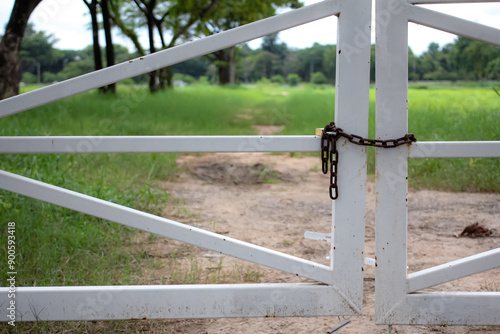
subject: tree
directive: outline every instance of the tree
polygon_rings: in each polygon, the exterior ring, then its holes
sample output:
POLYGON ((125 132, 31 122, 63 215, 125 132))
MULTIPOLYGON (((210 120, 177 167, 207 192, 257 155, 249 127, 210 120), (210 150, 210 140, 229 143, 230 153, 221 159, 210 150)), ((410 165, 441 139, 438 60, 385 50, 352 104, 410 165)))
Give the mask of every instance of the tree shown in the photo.
MULTIPOLYGON (((120 13, 113 14, 115 21, 118 17, 122 22, 128 22, 137 25, 146 24, 148 28, 149 48, 149 53, 155 53, 157 50, 155 42, 155 31, 159 34, 162 50, 174 46, 181 37, 186 36, 191 28, 213 10, 218 0, 201 0, 179 1, 153 0, 134 0, 136 12, 132 11, 130 6, 124 6, 120 9, 116 6, 112 6, 113 10, 119 9, 120 13), (168 43, 165 38, 165 30, 170 32, 171 38, 168 43), (141 15, 138 15, 137 9, 141 15)), ((161 88, 165 87, 162 82, 167 81, 167 86, 171 86, 171 74, 169 69, 164 69, 161 71, 154 71, 150 72, 149 85, 150 91, 154 92, 161 88), (160 80, 158 79, 160 73, 160 80)), ((130 31, 122 29, 123 32, 132 39, 135 36, 130 31)), ((123 27, 122 23, 119 27, 123 27)))
POLYGON ((21 58, 21 72, 24 73, 29 72, 34 75, 35 75, 37 83, 41 83, 43 79, 42 75, 43 71, 49 71, 54 63, 58 61, 57 57, 54 57, 55 52, 53 46, 56 40, 52 35, 48 35, 42 31, 36 32, 33 28, 33 24, 28 24, 24 34, 24 37, 22 41, 20 54, 21 58))
POLYGON ((9 21, 6 26, 5 33, 0 42, 0 100, 19 94, 20 68, 20 55, 21 45, 25 30, 27 26, 29 17, 41 0, 16 0, 13 7, 9 21))
POLYGON ((500 56, 488 62, 485 72, 488 79, 495 80, 500 80, 500 56))
POLYGON ((335 82, 336 70, 336 60, 337 50, 336 45, 331 45, 324 50, 323 55, 323 70, 325 75, 333 82, 335 82))
MULTIPOLYGON (((91 17, 93 44, 94 65, 95 70, 99 70, 103 68, 101 48, 100 47, 99 36, 98 7, 101 7, 102 20, 102 24, 104 32, 106 45, 106 62, 107 66, 111 66, 115 64, 115 58, 114 49, 111 32, 111 20, 112 20, 109 7, 110 0, 83 0, 89 10, 91 17)), ((100 91, 115 93, 116 89, 116 85, 114 83, 102 88, 101 86, 100 91)))
MULTIPOLYGON (((115 64, 115 57, 114 46, 112 41, 111 26, 111 19, 108 2, 110 0, 101 0, 100 5, 102 10, 103 26, 105 35, 106 47, 106 61, 107 67, 111 66, 115 64)), ((106 91, 114 94, 116 91, 116 84, 115 83, 108 85, 106 91)))
POLYGON ((125 7, 124 0, 109 0, 110 12, 110 16, 114 23, 120 30, 123 34, 131 40, 134 45, 138 56, 141 56, 145 54, 144 49, 140 43, 137 33, 134 31, 137 27, 133 20, 127 20, 127 22, 124 21, 124 15, 126 21, 127 17, 122 13, 125 7))
MULTIPOLYGON (((303 5, 297 0, 257 0, 249 1, 227 0, 220 0, 216 10, 209 15, 206 20, 200 22, 198 26, 198 31, 205 35, 209 35, 234 28, 252 22, 274 15, 277 7, 285 7, 298 8, 303 5)), ((227 49, 216 52, 212 55, 215 59, 219 74, 219 81, 221 85, 231 83, 235 83, 236 55, 236 48, 232 47, 227 49)))
POLYGON ((464 53, 466 60, 470 65, 475 79, 485 79, 488 75, 486 69, 489 62, 492 61, 500 56, 500 50, 496 47, 492 45, 482 42, 474 40, 464 49, 464 53))
POLYGON ((321 45, 318 43, 314 43, 314 45, 310 48, 299 50, 297 53, 298 59, 300 63, 300 69, 298 74, 307 81, 312 81, 312 75, 316 72, 324 72, 323 64, 324 58, 324 53, 328 48, 328 46, 321 45))
POLYGON ((283 43, 278 43, 278 33, 275 33, 264 37, 262 42, 261 49, 264 51, 266 51, 276 55, 282 60, 284 60, 288 51, 288 47, 287 47, 286 43, 282 42, 283 43))
POLYGON ((93 0, 89 1, 87 0, 83 0, 83 1, 89 10, 91 18, 92 33, 93 39, 93 46, 94 68, 95 70, 99 70, 103 68, 101 50, 99 40, 99 34, 98 11, 98 0, 93 0))

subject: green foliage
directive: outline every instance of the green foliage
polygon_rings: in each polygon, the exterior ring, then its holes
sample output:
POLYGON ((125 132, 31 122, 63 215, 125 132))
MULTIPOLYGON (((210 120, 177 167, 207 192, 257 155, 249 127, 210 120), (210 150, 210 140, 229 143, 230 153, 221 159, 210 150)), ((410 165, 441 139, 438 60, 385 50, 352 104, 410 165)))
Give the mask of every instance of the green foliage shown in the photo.
POLYGON ((486 75, 488 79, 495 80, 500 80, 500 57, 497 58, 492 60, 488 62, 486 69, 486 75))
POLYGON ((24 72, 29 72, 33 74, 37 73, 37 67, 40 67, 42 71, 46 71, 52 68, 57 59, 54 51, 53 44, 57 41, 54 37, 42 31, 36 32, 33 27, 34 24, 28 23, 21 45, 21 51, 22 67, 24 72))
POLYGON ((495 60, 500 58, 500 49, 494 46, 481 42, 462 37, 458 37, 454 43, 447 44, 441 48, 437 43, 431 43, 427 51, 419 57, 409 54, 409 77, 413 80, 471 80, 486 79, 492 77, 494 78, 498 72, 493 72, 495 67, 495 60), (492 68, 488 69, 488 65, 493 62, 492 68))
POLYGON ((37 83, 37 76, 31 73, 27 72, 24 72, 22 78, 22 82, 26 84, 33 84, 37 83))
POLYGON ((69 79, 78 76, 91 72, 95 69, 93 59, 89 58, 84 59, 75 61, 68 63, 62 71, 57 74, 57 78, 61 81, 69 79))
POLYGON ((300 83, 301 80, 299 75, 294 73, 292 73, 287 76, 287 81, 291 87, 296 86, 300 83))
POLYGON ((176 73, 173 76, 173 81, 182 81, 188 84, 191 84, 195 82, 195 78, 190 75, 186 74, 176 73))
POLYGON ((210 85, 210 83, 207 76, 200 76, 197 82, 198 85, 210 85))
MULTIPOLYGON (((50 72, 44 72, 43 75, 43 82, 46 83, 52 83, 58 81, 59 79, 58 75, 50 72)), ((24 73, 27 74, 29 73, 24 73)))
POLYGON ((321 72, 315 72, 312 76, 311 81, 312 83, 317 84, 323 84, 327 83, 327 79, 325 75, 321 72))
POLYGON ((336 58, 337 50, 336 45, 331 45, 333 46, 328 46, 324 52, 323 53, 323 68, 324 74, 328 77, 326 78, 330 78, 334 80, 336 72, 336 58))
POLYGON ((285 78, 284 80, 283 76, 278 74, 279 75, 275 75, 271 77, 270 81, 273 83, 277 83, 281 85, 283 85, 285 82, 285 78))
POLYGON ((263 87, 271 85, 271 81, 265 77, 257 81, 257 85, 261 87, 263 87))

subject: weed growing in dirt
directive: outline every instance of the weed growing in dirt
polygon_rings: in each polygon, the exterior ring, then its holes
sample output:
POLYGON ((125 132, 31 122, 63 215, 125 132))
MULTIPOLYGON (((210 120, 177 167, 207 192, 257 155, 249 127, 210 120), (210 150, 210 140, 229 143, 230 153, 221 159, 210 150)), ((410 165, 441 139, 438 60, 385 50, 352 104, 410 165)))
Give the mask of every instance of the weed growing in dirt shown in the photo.
POLYGON ((490 292, 496 292, 500 291, 500 285, 495 282, 490 282, 485 279, 484 284, 483 288, 482 286, 482 290, 484 290, 490 292))

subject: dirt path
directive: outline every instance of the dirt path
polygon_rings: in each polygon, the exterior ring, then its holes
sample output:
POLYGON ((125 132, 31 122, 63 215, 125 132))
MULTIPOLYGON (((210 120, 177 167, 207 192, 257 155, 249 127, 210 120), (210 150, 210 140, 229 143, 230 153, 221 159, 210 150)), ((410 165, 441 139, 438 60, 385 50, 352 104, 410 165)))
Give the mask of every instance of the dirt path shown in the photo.
MULTIPOLYGON (((164 183, 172 199, 163 216, 185 223, 321 263, 327 264, 329 243, 303 239, 304 231, 329 232, 331 221, 331 202, 327 194, 328 179, 318 169, 320 160, 315 157, 292 158, 288 155, 248 154, 212 154, 200 156, 182 156, 178 162, 182 171, 176 181, 164 183)), ((455 238, 452 233, 461 232, 464 226, 476 221, 500 232, 500 194, 488 194, 448 193, 435 191, 409 191, 408 265, 411 272, 499 247, 500 241, 498 234, 487 238, 455 238)), ((158 260, 157 268, 146 273, 144 284, 274 282, 289 282, 308 281, 282 272, 235 259, 163 238, 142 242, 150 257, 158 260)), ((162 321, 162 328, 154 326, 153 332, 178 333, 324 333, 348 317, 320 317, 316 318, 284 318, 180 320, 162 321)), ((337 333, 386 333, 387 327, 374 325, 374 268, 365 265, 364 316, 350 318, 351 322, 337 333)), ((437 286, 435 290, 480 291, 500 291, 500 269, 437 286)), ((500 327, 484 327, 394 326, 393 333, 469 333, 482 332, 500 333, 500 327)), ((374 258, 374 184, 370 182, 368 186, 365 255, 374 258)))

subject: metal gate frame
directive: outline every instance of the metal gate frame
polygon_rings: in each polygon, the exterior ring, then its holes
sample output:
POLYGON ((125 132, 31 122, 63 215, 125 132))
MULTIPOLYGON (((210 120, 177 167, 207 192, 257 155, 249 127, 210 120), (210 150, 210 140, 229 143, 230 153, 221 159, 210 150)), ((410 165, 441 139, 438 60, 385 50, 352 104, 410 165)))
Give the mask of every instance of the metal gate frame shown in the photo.
MULTIPOLYGON (((317 281, 317 284, 273 284, 110 286, 16 287, 16 321, 53 320, 88 320, 166 318, 360 315, 362 308, 365 192, 367 149, 353 145, 339 145, 339 152, 343 157, 338 166, 340 174, 338 183, 342 188, 342 196, 333 204, 331 262, 327 266, 271 250, 102 200, 4 171, 0 171, 0 188, 108 220, 168 237, 317 281)), ((338 16, 338 29, 335 118, 345 129, 365 137, 368 133, 368 115, 371 0, 328 0, 133 60, 1 101, 0 106, 0 117, 5 117, 38 106, 141 74, 332 15, 338 16)), ((64 137, 44 136, 40 137, 0 137, 0 153, 81 153, 124 152, 320 152, 320 136, 156 136, 64 137)), ((7 288, 0 288, 1 321, 7 321, 7 288)))
MULTIPOLYGON (((392 150, 376 149, 376 192, 377 196, 376 217, 376 276, 375 283, 376 323, 381 324, 436 324, 459 325, 500 325, 500 292, 417 292, 423 289, 495 268, 500 267, 500 247, 492 250, 407 275, 407 168, 408 158, 475 158, 500 157, 500 142, 420 142, 410 146, 402 146, 392 150)), ((376 0, 376 25, 376 133, 378 139, 391 138, 408 132, 408 21, 500 46, 500 30, 416 6, 416 4, 474 2, 482 2, 469 0, 376 0)))

